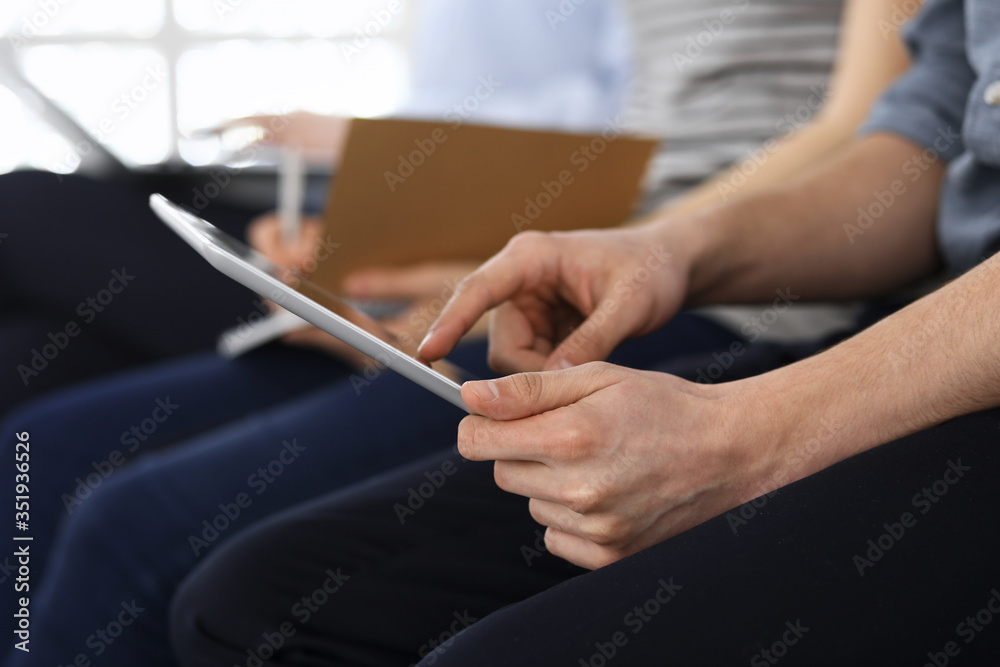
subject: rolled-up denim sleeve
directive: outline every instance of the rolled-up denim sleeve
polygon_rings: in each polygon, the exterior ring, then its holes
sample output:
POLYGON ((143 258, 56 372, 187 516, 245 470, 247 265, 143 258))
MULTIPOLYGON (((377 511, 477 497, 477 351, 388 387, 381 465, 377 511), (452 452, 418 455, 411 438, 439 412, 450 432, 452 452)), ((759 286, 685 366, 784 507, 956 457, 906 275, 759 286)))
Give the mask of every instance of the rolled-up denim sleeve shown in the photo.
POLYGON ((864 135, 882 131, 897 134, 937 153, 947 162, 964 152, 964 144, 958 136, 961 131, 967 102, 976 77, 967 58, 963 0, 928 0, 923 10, 905 29, 904 36, 912 57, 912 67, 892 84, 874 106, 859 133, 864 135))

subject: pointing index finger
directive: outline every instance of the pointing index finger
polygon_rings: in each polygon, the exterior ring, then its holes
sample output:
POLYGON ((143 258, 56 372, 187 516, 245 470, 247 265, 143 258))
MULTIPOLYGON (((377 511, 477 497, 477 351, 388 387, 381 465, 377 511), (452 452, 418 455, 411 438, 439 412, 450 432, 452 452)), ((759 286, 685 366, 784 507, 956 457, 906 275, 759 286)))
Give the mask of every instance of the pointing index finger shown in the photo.
POLYGON ((464 279, 457 287, 455 292, 431 327, 419 348, 421 358, 431 361, 443 358, 448 354, 484 313, 499 305, 518 292, 522 284, 522 276, 504 254, 495 257, 464 279))

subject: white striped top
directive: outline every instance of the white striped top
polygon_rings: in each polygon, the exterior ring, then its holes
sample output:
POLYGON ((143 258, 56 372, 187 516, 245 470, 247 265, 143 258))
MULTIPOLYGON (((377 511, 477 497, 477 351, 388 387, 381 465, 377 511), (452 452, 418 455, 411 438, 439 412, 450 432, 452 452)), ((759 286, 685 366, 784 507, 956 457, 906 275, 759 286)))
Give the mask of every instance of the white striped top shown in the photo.
POLYGON ((667 141, 650 167, 649 184, 661 200, 680 192, 747 154, 769 138, 779 136, 810 120, 825 97, 828 80, 835 57, 843 0, 622 0, 629 14, 633 35, 633 80, 622 120, 626 130, 663 136, 667 141))

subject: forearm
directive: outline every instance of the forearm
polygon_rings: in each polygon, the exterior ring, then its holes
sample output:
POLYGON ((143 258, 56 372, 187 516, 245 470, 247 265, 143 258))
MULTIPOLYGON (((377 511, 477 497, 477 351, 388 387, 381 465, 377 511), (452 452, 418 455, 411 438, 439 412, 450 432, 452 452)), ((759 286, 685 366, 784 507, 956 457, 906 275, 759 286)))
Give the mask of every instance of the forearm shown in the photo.
POLYGON ((820 167, 784 186, 694 215, 668 218, 650 223, 689 268, 688 305, 749 302, 772 299, 775 290, 789 288, 808 300, 844 300, 881 294, 910 283, 934 270, 939 264, 934 229, 943 165, 928 161, 919 147, 893 135, 875 135, 859 140, 820 167))
MULTIPOLYGON (((872 105, 885 89, 909 64, 909 58, 899 33, 886 34, 881 26, 898 23, 900 16, 909 16, 920 4, 901 0, 848 0, 843 14, 838 55, 829 85, 830 94, 819 115, 799 130, 765 143, 752 158, 736 164, 684 195, 668 203, 662 212, 673 214, 688 213, 702 206, 725 202, 734 196, 745 196, 779 185, 814 165, 851 141, 858 128, 866 118, 872 105)), ((815 93, 799 109, 816 109, 823 100, 815 93)), ((775 128, 786 132, 794 127, 794 121, 785 120, 775 128)))
POLYGON ((856 127, 841 123, 818 119, 806 127, 781 139, 772 139, 764 143, 756 153, 756 159, 750 158, 737 163, 670 202, 657 211, 657 215, 679 215, 693 212, 707 206, 725 203, 734 197, 752 195, 783 184, 813 165, 818 163, 849 141, 856 127))
POLYGON ((860 452, 962 415, 1000 406, 1000 307, 1000 255, 996 255, 965 275, 826 352, 746 382, 750 410, 766 416, 768 423, 759 424, 761 432, 769 433, 760 442, 780 450, 779 466, 764 477, 783 485, 860 452))

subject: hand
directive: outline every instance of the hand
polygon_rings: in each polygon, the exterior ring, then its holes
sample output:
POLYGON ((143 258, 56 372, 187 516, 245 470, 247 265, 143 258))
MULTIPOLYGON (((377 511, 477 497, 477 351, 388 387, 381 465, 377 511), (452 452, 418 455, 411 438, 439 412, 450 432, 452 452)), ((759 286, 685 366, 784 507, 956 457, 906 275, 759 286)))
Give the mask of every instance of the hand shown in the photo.
POLYGON ((264 132, 264 137, 260 140, 262 144, 297 148, 302 149, 307 160, 316 163, 329 163, 339 158, 343 150, 349 132, 351 119, 342 117, 321 115, 300 111, 282 115, 257 115, 232 120, 210 130, 219 135, 227 130, 246 127, 260 127, 264 132))
POLYGON ((702 385, 661 373, 638 371, 601 363, 591 363, 567 370, 513 375, 496 380, 465 383, 461 396, 477 415, 467 417, 460 423, 458 445, 461 455, 472 460, 495 460, 495 478, 499 488, 530 498, 529 509, 533 518, 547 528, 544 538, 548 551, 582 567, 594 569, 651 546, 779 486, 776 474, 778 439, 761 435, 764 411, 744 384, 702 385))
MULTIPOLYGON (((417 342, 421 340, 434 318, 439 314, 458 283, 479 265, 473 262, 440 262, 397 268, 370 268, 357 271, 346 277, 343 284, 343 292, 350 298, 372 300, 409 300, 412 304, 397 315, 379 320, 380 324, 394 336, 400 348, 411 354, 416 354, 417 342)), ((282 340, 289 344, 318 348, 341 358, 359 368, 369 362, 366 357, 316 327, 308 327, 286 335, 282 340)), ((473 335, 485 335, 486 327, 484 317, 481 324, 469 333, 473 335)))
POLYGON ((463 281, 421 345, 421 357, 431 360, 443 357, 485 312, 498 306, 490 328, 490 364, 500 373, 568 367, 595 360, 603 360, 625 338, 648 333, 667 321, 680 308, 686 292, 688 263, 682 258, 665 250, 654 226, 645 226, 610 230, 561 233, 526 232, 517 236, 498 254, 463 281))
POLYGON ((274 263, 307 275, 315 269, 316 251, 323 228, 322 220, 314 217, 303 218, 299 237, 292 243, 286 242, 282 236, 280 220, 277 214, 272 212, 254 219, 249 225, 247 231, 247 239, 250 245, 274 263))
MULTIPOLYGON (((346 277, 343 284, 343 291, 349 297, 361 300, 411 301, 411 305, 402 312, 390 318, 382 320, 382 324, 415 352, 417 343, 424 337, 435 318, 439 315, 461 281, 479 266, 479 262, 453 261, 449 262, 431 262, 405 267, 376 267, 359 270, 346 277)), ((481 319, 469 332, 472 336, 484 336, 487 329, 488 318, 481 319)))

